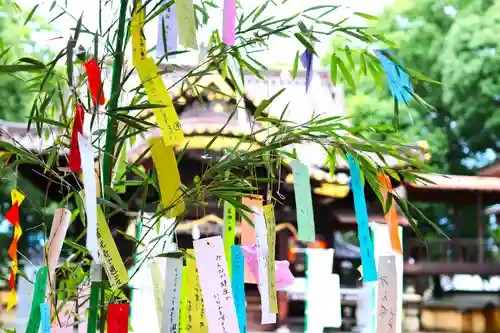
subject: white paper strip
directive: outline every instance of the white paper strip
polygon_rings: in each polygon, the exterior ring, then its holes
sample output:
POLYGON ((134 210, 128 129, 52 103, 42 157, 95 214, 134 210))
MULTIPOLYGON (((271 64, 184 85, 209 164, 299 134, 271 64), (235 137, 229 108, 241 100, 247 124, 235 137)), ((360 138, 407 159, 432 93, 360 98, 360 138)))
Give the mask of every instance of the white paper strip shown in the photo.
POLYGON ((324 322, 323 326, 330 328, 340 328, 342 323, 341 316, 341 305, 340 282, 339 275, 335 274, 331 274, 327 280, 327 282, 324 286, 323 297, 323 308, 326 313, 324 317, 324 322))
POLYGON ((357 327, 359 332, 364 333, 375 333, 375 309, 376 303, 375 296, 376 292, 377 282, 363 282, 363 287, 359 289, 357 306, 357 327))
POLYGON ((163 305, 164 284, 164 280, 161 273, 160 265, 156 260, 151 263, 151 273, 153 288, 153 292, 154 296, 157 315, 158 322, 158 326, 161 330, 162 321, 163 305))
POLYGON ((261 207, 253 207, 255 217, 254 221, 256 230, 256 241, 258 261, 258 268, 259 280, 258 287, 261 297, 261 314, 262 312, 261 324, 271 324, 276 323, 276 314, 271 313, 269 303, 269 286, 268 279, 269 279, 267 267, 268 254, 267 233, 265 218, 261 207))
POLYGON ((95 263, 99 263, 97 240, 97 188, 95 175, 93 150, 90 139, 82 134, 78 133, 78 140, 81 158, 82 169, 85 195, 85 207, 87 219, 87 224, 86 247, 89 251, 95 263))
MULTIPOLYGON (((173 4, 162 13, 158 17, 158 31, 156 49, 156 57, 161 58, 165 56, 165 49, 168 53, 177 51, 177 42, 178 30, 176 18, 176 6, 174 2, 173 4), (164 42, 166 42, 166 46, 164 42)), ((164 4, 168 4, 169 0, 164 0, 164 4)))
POLYGON ((63 208, 57 208, 54 216, 52 224, 49 238, 48 243, 47 261, 49 270, 49 278, 48 283, 49 285, 45 294, 49 295, 53 289, 53 286, 55 286, 55 272, 59 259, 65 237, 68 229, 71 216, 71 212, 67 209, 63 208))
POLYGON ((230 279, 229 279, 222 238, 220 236, 216 236, 193 241, 196 261, 208 325, 209 333, 239 333, 239 329, 232 292, 230 279))
POLYGON ((395 256, 380 256, 378 260, 378 268, 379 278, 377 287, 376 330, 377 333, 396 333, 397 329, 397 318, 398 296, 398 282, 396 270, 396 263, 395 256))
POLYGON ((166 258, 166 274, 163 301, 163 320, 161 326, 161 333, 177 333, 179 330, 178 320, 179 322, 180 298, 181 282, 182 278, 183 258, 166 258))

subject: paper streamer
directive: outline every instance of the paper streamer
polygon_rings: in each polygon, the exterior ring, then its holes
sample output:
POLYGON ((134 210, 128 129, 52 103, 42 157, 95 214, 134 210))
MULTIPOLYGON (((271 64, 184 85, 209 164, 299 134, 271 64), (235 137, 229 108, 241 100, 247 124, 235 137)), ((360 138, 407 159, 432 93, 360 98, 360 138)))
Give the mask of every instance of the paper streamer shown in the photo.
POLYGON ((130 304, 108 304, 107 321, 107 333, 128 333, 128 323, 130 304))
POLYGON ((75 108, 74 120, 73 121, 72 133, 70 143, 70 148, 68 160, 69 167, 71 171, 76 173, 81 171, 81 159, 79 147, 79 143, 78 134, 83 134, 83 130, 84 118, 85 112, 81 104, 77 104, 75 108))
POLYGON ((186 208, 182 196, 180 176, 174 151, 172 146, 164 146, 162 138, 157 137, 150 140, 149 142, 151 149, 152 158, 156 169, 161 195, 161 201, 164 208, 170 207, 175 204, 167 213, 167 217, 175 217, 183 213, 186 208))
POLYGON ((341 305, 340 278, 338 274, 331 274, 326 281, 324 291, 324 302, 323 306, 328 312, 324 318, 324 322, 323 326, 331 328, 340 328, 342 324, 341 305))
MULTIPOLYGON (((240 237, 242 245, 253 246, 256 242, 256 235, 255 228, 251 225, 249 223, 246 218, 242 215, 240 223, 240 237)), ((252 209, 255 207, 261 207, 263 202, 263 197, 259 195, 255 195, 251 197, 246 197, 242 198, 242 204, 252 209)), ((255 278, 247 264, 245 262, 245 283, 255 284, 257 283, 255 278)), ((244 215, 245 213, 252 222, 254 221, 255 215, 252 211, 252 213, 243 212, 244 215)))
POLYGON ((161 326, 161 332, 166 333, 177 333, 179 330, 179 313, 180 307, 181 287, 183 268, 183 258, 166 258, 166 266, 165 283, 163 299, 163 320, 161 326))
POLYGON ((8 254, 12 260, 9 280, 9 284, 10 290, 8 298, 8 303, 6 309, 8 313, 16 303, 17 299, 15 288, 15 278, 18 271, 17 246, 19 239, 22 234, 22 229, 20 224, 19 211, 19 207, 24 200, 24 196, 18 189, 13 189, 11 192, 11 199, 12 205, 5 215, 4 219, 9 221, 13 225, 14 229, 14 233, 12 242, 8 250, 8 254))
POLYGON ((378 260, 379 278, 377 288, 377 310, 376 333, 396 333, 397 329, 398 291, 398 282, 396 270, 396 263, 395 256, 380 256, 378 260))
POLYGON ((306 50, 301 54, 300 59, 302 64, 306 71, 306 94, 308 91, 312 79, 313 70, 312 72, 313 61, 313 54, 308 50, 306 50))
POLYGON ((47 248, 47 263, 49 271, 49 277, 47 295, 48 297, 50 295, 51 291, 55 286, 55 272, 59 259, 65 237, 70 223, 71 213, 68 209, 64 208, 57 208, 53 219, 49 238, 47 248))
POLYGON ((269 296, 269 278, 267 269, 269 252, 267 240, 267 232, 265 220, 262 210, 262 208, 254 207, 255 218, 254 220, 256 231, 257 258, 259 279, 258 282, 258 287, 261 297, 261 312, 262 316, 261 321, 262 324, 271 324, 276 323, 276 314, 271 311, 271 308, 269 296))
POLYGON ((180 303, 179 320, 179 331, 182 333, 187 333, 188 316, 189 314, 187 310, 187 306, 188 284, 188 269, 185 265, 182 270, 181 287, 180 303))
POLYGON ((263 213, 265 218, 266 226, 266 231, 268 251, 268 255, 266 264, 268 277, 268 283, 269 305, 271 313, 278 313, 277 293, 276 284, 276 270, 275 266, 276 244, 276 224, 275 220, 274 207, 271 205, 267 205, 262 207, 263 213))
POLYGON ((298 233, 298 240, 306 242, 315 242, 315 230, 313 206, 312 201, 311 188, 308 167, 299 161, 292 159, 291 163, 294 180, 294 189, 297 213, 298 233))
MULTIPOLYGON (((290 270, 290 266, 289 262, 285 260, 285 261, 275 261, 276 281, 276 288, 280 290, 294 283, 294 278, 290 270)), ((252 246, 242 245, 241 248, 245 258, 245 261, 249 268, 251 273, 254 277, 258 284, 259 279, 257 247, 254 243, 252 246)))
POLYGON ((224 251, 226 258, 228 267, 228 271, 230 278, 232 275, 232 253, 231 248, 235 241, 236 219, 236 211, 234 206, 229 203, 225 201, 224 204, 224 232, 223 236, 224 244, 224 251))
POLYGON ((246 324, 246 301, 245 297, 244 274, 244 267, 245 261, 243 253, 240 245, 232 245, 231 249, 232 261, 232 273, 231 280, 232 288, 234 299, 235 307, 237 315, 238 323, 240 333, 247 333, 246 324))
POLYGON ((135 67, 139 61, 146 59, 147 55, 147 50, 146 43, 143 32, 144 24, 145 24, 144 15, 145 8, 142 4, 142 0, 135 0, 135 10, 133 14, 131 23, 132 57, 132 62, 135 67))
POLYGON ((224 252, 223 242, 221 236, 216 236, 197 240, 193 242, 196 260, 208 324, 210 333, 238 333, 239 329, 229 277, 227 273, 227 267, 224 252))
POLYGON ((99 247, 99 252, 101 256, 103 265, 112 287, 115 288, 119 288, 128 282, 128 274, 124 264, 118 251, 117 247, 100 206, 97 207, 98 215, 98 226, 97 235, 99 247))
POLYGON ((38 270, 35 283, 33 297, 32 306, 28 323, 26 333, 38 333, 40 327, 41 317, 40 305, 44 302, 46 290, 48 270, 48 266, 44 266, 38 270))
MULTIPOLYGON (((178 30, 176 18, 176 6, 174 2, 158 16, 158 30, 156 50, 156 57, 159 58, 166 57, 168 52, 169 53, 177 51, 177 42, 178 30), (165 49, 167 52, 166 54, 165 49)), ((169 3, 169 0, 164 0, 164 4, 169 3)))
POLYGON ((88 80, 88 84, 91 95, 92 101, 94 105, 98 104, 103 106, 105 104, 105 100, 103 86, 101 78, 101 71, 95 59, 93 58, 84 63, 87 72, 88 80))
POLYGON ((151 262, 151 274, 153 286, 153 293, 155 301, 157 315, 158 325, 161 333, 162 331, 162 319, 164 300, 164 289, 165 283, 160 270, 160 264, 156 261, 151 262))
POLYGON ((223 43, 227 45, 234 46, 235 44, 235 32, 236 10, 236 0, 224 0, 224 6, 223 27, 223 31, 222 35, 223 43))
POLYGON ((401 65, 396 64, 385 55, 391 53, 387 50, 374 50, 375 54, 379 59, 384 70, 385 71, 389 87, 391 91, 392 96, 399 102, 404 102, 406 103, 412 99, 412 95, 411 92, 413 91, 412 84, 410 78, 408 74, 401 65))
POLYGON ((358 222, 358 238, 360 243, 361 255, 361 259, 363 271, 363 282, 372 282, 377 280, 377 274, 374 255, 373 245, 370 234, 368 223, 368 217, 364 192, 361 178, 361 174, 358 162, 348 154, 348 161, 351 177, 351 185, 354 198, 354 202, 356 218, 358 222))
MULTIPOLYGON (((388 226, 390 238, 391 246, 393 250, 397 253, 402 254, 401 243, 399 236, 399 228, 398 217, 394 200, 393 200, 390 208, 388 213, 385 215, 385 219, 388 226)), ((384 207, 386 199, 387 201, 388 192, 392 193, 392 185, 389 177, 382 175, 378 175, 378 177, 381 182, 383 186, 380 186, 380 190, 382 195, 384 199, 384 207)))
POLYGON ((85 194, 85 198, 84 198, 87 221, 86 247, 89 251, 93 259, 97 263, 99 263, 99 258, 97 246, 97 189, 95 173, 93 149, 89 138, 79 133, 78 134, 78 139, 81 157, 83 178, 85 194))
POLYGON ((51 326, 50 323, 50 305, 47 303, 41 303, 40 305, 41 325, 41 333, 50 333, 51 326))
POLYGON ((196 35, 196 28, 195 15, 194 8, 192 0, 177 0, 176 3, 177 7, 176 8, 177 20, 179 31, 179 43, 187 48, 198 49, 196 35))

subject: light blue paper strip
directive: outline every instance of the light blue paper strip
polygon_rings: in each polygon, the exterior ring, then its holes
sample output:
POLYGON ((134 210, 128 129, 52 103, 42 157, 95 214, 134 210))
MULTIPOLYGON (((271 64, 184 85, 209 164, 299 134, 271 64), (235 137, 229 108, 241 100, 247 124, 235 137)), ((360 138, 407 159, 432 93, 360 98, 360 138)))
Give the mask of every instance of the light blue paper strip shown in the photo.
POLYGON ((40 305, 41 319, 41 333, 50 333, 50 327, 51 329, 50 320, 50 307, 48 303, 41 303, 40 305))
MULTIPOLYGON (((382 66, 386 74, 389 87, 391 91, 392 96, 396 98, 399 102, 403 102, 407 103, 409 101, 413 98, 410 91, 413 91, 412 84, 410 78, 408 74, 400 65, 396 64, 391 60, 380 50, 375 50, 375 53, 380 60, 382 66)), ((383 51, 388 53, 387 49, 383 51)))
POLYGON ((234 300, 240 333, 246 333, 246 312, 244 278, 244 256, 242 251, 240 245, 231 245, 232 267, 232 272, 231 281, 234 300))
POLYGON ((360 168, 358 162, 349 155, 347 154, 350 171, 351 179, 351 186, 354 197, 354 202, 356 218, 358 223, 358 238, 360 243, 362 267, 363 269, 363 281, 368 282, 377 281, 378 277, 376 269, 376 265, 374 255, 373 243, 371 239, 369 227, 365 196, 361 178, 360 168))
POLYGON ((296 205, 298 230, 298 241, 315 242, 315 228, 311 189, 308 167, 299 161, 292 159, 291 163, 294 181, 294 189, 296 205))

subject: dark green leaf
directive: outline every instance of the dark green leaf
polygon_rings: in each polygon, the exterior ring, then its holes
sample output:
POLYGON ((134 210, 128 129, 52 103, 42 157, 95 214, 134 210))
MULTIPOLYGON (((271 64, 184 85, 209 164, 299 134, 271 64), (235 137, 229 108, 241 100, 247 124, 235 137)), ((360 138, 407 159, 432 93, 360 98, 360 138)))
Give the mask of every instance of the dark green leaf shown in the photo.
POLYGON ((260 103, 255 112, 254 115, 255 118, 258 118, 263 111, 280 95, 284 92, 286 88, 283 88, 276 93, 270 98, 269 99, 265 99, 260 103))
POLYGON ((295 36, 304 47, 312 53, 317 56, 317 54, 313 46, 307 39, 303 34, 297 32, 297 33, 294 34, 295 36))
POLYGON ((351 74, 348 69, 340 58, 337 57, 337 59, 338 65, 343 77, 354 93, 356 93, 356 86, 353 78, 351 74))
POLYGON ((31 10, 26 19, 24 23, 25 26, 29 21, 30 21, 38 7, 39 7, 39 4, 36 4, 31 10))
POLYGON ((332 54, 330 63, 330 67, 331 79, 334 85, 337 85, 337 81, 338 73, 337 75, 338 69, 338 57, 334 54, 332 54))
POLYGON ((298 69, 299 55, 299 51, 297 51, 295 57, 293 67, 292 74, 292 78, 295 80, 298 69))
POLYGON ((370 14, 359 12, 354 12, 353 14, 358 16, 361 17, 362 17, 369 20, 379 20, 379 18, 375 16, 370 15, 370 14))

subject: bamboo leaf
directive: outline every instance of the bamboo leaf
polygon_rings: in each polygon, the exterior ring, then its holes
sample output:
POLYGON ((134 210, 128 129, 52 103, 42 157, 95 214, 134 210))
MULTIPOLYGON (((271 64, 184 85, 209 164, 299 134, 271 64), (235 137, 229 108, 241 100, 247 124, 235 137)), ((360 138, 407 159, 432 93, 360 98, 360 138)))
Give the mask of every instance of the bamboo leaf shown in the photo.
POLYGON ((39 4, 36 4, 31 10, 28 15, 24 23, 25 26, 32 18, 35 12, 39 6, 39 4))
POLYGON ((338 73, 337 75, 338 69, 338 57, 334 54, 332 54, 330 63, 330 67, 331 79, 334 85, 337 85, 337 79, 338 73))
POLYGON ((369 20, 374 20, 378 21, 380 19, 377 17, 366 13, 358 12, 354 12, 353 14, 357 16, 362 17, 369 20))
POLYGON ((354 93, 356 93, 356 85, 353 78, 351 74, 341 59, 337 57, 337 59, 338 65, 343 77, 354 93))
POLYGON ((292 78, 295 79, 297 74, 298 69, 299 55, 299 51, 297 51, 295 57, 293 67, 292 74, 292 78))
POLYGON ((258 118, 263 111, 280 95, 284 92, 286 88, 283 88, 276 93, 270 98, 269 99, 265 99, 260 103, 255 112, 254 115, 255 118, 258 118))
POLYGON ((317 56, 317 54, 313 46, 307 39, 303 34, 297 32, 297 33, 294 34, 295 36, 304 47, 312 53, 317 56))
POLYGON ((41 71, 46 67, 37 65, 29 64, 14 64, 12 65, 0 65, 0 73, 7 73, 28 72, 39 72, 41 71))

